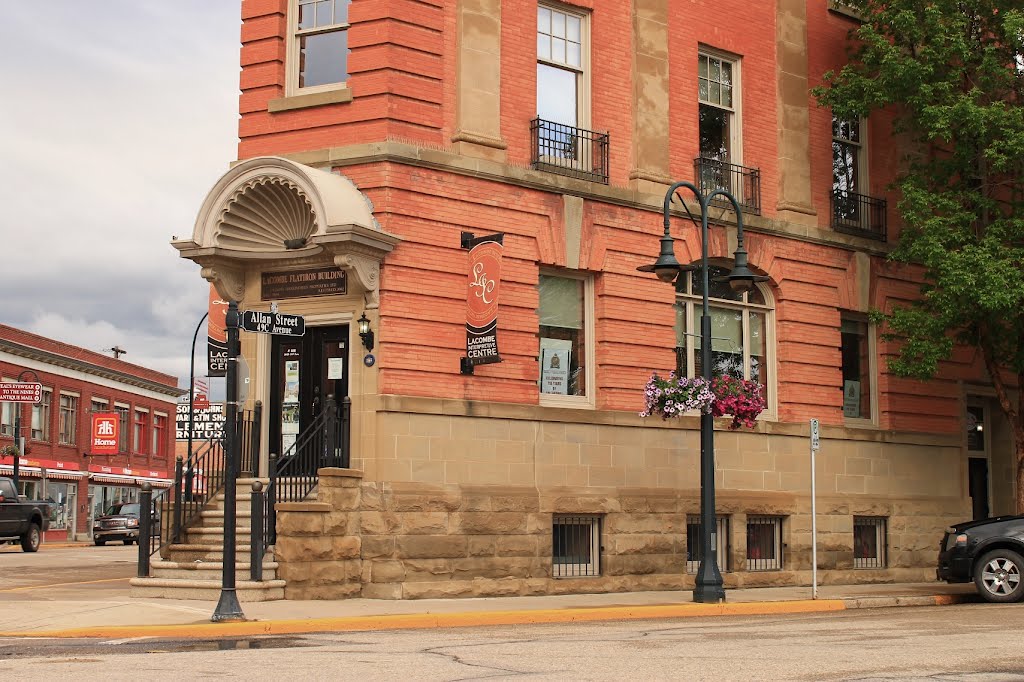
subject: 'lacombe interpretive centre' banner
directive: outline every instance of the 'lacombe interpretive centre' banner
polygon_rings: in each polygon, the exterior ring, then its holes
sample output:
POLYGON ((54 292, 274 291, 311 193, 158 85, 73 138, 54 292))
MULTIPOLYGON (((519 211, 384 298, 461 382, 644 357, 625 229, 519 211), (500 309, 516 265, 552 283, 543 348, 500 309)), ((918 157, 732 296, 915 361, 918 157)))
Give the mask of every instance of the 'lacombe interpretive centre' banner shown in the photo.
POLYGON ((500 233, 474 238, 469 233, 463 233, 462 247, 470 250, 467 297, 466 356, 464 363, 471 366, 501 362, 497 341, 497 318, 504 233, 500 233))

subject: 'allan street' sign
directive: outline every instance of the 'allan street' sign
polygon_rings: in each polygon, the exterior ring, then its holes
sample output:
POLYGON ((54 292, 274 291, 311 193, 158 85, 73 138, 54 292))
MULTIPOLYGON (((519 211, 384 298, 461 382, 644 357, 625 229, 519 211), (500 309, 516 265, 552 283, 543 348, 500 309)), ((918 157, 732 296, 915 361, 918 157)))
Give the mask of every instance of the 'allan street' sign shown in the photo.
POLYGON ((287 336, 304 336, 305 322, 303 316, 257 311, 243 311, 241 328, 246 331, 287 336))

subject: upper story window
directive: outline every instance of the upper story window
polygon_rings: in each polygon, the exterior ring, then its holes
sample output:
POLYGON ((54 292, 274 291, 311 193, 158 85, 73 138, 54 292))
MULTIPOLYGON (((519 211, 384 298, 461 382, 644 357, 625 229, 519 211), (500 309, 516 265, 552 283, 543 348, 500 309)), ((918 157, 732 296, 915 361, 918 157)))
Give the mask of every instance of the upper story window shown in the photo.
POLYGON ((539 280, 539 336, 540 392, 543 403, 570 406, 593 406, 593 283, 591 278, 585 276, 541 274, 539 280))
POLYGON ((151 429, 152 438, 150 450, 150 454, 158 458, 162 458, 166 456, 166 439, 167 415, 159 413, 154 413, 153 418, 152 431, 151 429))
MULTIPOLYGON (((710 281, 709 296, 712 333, 711 351, 713 376, 729 375, 734 377, 756 381, 762 385, 771 411, 773 400, 770 353, 773 353, 770 332, 772 309, 764 290, 759 286, 746 293, 736 293, 728 284, 710 281)), ((677 370, 680 375, 691 377, 702 375, 701 353, 702 285, 701 273, 698 269, 677 280, 677 370)), ((708 279, 728 275, 730 268, 711 265, 708 279)))
POLYGON ((549 121, 574 127, 586 127, 588 115, 585 93, 585 61, 587 46, 585 40, 585 16, 541 5, 538 9, 537 54, 537 113, 539 118, 549 121))
POLYGON ((844 313, 841 318, 841 359, 843 386, 843 414, 846 419, 873 420, 874 358, 874 342, 871 326, 867 320, 859 315, 844 313))
POLYGON ((136 410, 134 416, 132 451, 141 454, 145 454, 147 443, 146 439, 149 416, 148 411, 142 410, 136 410))
POLYGON ((865 164, 862 157, 864 153, 862 123, 860 119, 845 120, 833 116, 832 122, 833 150, 833 190, 852 193, 865 194, 866 187, 864 182, 863 173, 865 164))
POLYGON ((52 436, 50 432, 52 396, 53 392, 51 388, 43 387, 40 403, 33 405, 32 409, 31 424, 31 439, 37 441, 48 442, 52 436))
POLYGON ((736 164, 741 160, 738 117, 739 107, 738 89, 739 61, 702 51, 698 56, 698 116, 699 151, 701 158, 736 164))
POLYGON ((115 410, 118 414, 119 419, 118 442, 118 453, 128 453, 129 408, 127 405, 115 404, 115 410))
MULTIPOLYGON (((11 402, 0 402, 0 435, 9 437, 14 435, 15 425, 15 403, 11 402)), ((11 382, 15 380, 2 377, 3 382, 11 382)))
POLYGON ((59 397, 60 402, 59 413, 59 444, 64 445, 75 445, 77 441, 77 418, 79 397, 76 395, 62 392, 59 397))
POLYGON ((294 94, 324 90, 343 86, 348 79, 348 15, 350 0, 291 0, 290 28, 291 42, 289 54, 288 92, 294 94))

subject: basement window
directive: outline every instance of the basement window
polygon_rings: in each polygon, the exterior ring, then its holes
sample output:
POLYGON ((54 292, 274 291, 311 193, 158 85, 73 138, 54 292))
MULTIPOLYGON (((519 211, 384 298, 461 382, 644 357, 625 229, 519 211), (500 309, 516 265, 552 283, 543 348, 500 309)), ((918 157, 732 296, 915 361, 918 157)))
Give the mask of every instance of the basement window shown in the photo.
POLYGON ((783 563, 782 525, 783 517, 773 516, 747 516, 747 571, 781 570, 783 563))
MULTIPOLYGON (((702 546, 700 540, 700 515, 688 515, 686 529, 687 553, 686 572, 692 574, 697 574, 702 556, 702 546)), ((720 571, 725 572, 729 570, 728 562, 729 554, 729 516, 716 516, 716 538, 715 542, 718 566, 720 571)))
POLYGON ((600 575, 600 515, 571 515, 555 514, 553 518, 552 554, 553 576, 557 578, 584 577, 595 577, 600 575))
POLYGON ((883 517, 862 517, 854 516, 854 568, 887 568, 887 519, 883 517))

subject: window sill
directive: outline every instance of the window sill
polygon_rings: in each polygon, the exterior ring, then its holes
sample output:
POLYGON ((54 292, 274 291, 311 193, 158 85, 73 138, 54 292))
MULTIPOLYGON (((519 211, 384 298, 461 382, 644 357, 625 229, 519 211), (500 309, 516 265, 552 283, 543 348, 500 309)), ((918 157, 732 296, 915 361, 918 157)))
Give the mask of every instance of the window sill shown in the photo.
POLYGON ((268 105, 268 112, 273 113, 333 104, 351 102, 354 97, 350 88, 344 87, 327 91, 295 95, 269 100, 268 105))
POLYGON ((877 430, 879 427, 877 423, 870 419, 848 418, 844 418, 844 426, 848 428, 869 429, 877 430))
POLYGON ((551 394, 541 394, 538 403, 542 407, 580 409, 595 410, 595 403, 589 396, 558 396, 551 394))

